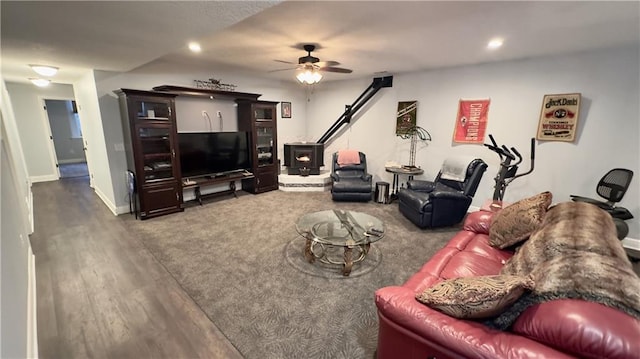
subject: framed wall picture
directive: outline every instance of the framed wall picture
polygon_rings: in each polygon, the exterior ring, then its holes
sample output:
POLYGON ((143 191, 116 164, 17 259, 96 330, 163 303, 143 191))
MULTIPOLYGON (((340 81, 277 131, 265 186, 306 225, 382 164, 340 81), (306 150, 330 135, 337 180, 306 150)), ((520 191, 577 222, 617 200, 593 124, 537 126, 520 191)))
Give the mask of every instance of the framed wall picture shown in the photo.
POLYGON ((281 117, 284 118, 291 118, 291 102, 281 102, 281 117))
POLYGON ((398 102, 397 112, 396 119, 396 135, 398 136, 410 134, 411 131, 415 129, 417 121, 417 101, 404 101, 402 102, 398 102))
POLYGON ((579 115, 579 110, 581 98, 581 93, 573 93, 571 94, 559 94, 545 95, 543 99, 536 139, 540 140, 574 142, 579 115))

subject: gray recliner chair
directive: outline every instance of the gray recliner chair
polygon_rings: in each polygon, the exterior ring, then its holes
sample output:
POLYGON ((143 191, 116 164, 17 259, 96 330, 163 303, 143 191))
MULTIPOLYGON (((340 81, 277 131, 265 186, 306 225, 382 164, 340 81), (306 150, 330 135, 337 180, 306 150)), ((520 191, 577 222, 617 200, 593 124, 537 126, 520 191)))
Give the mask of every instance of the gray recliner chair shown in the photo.
POLYGON ((332 199, 335 201, 359 201, 364 202, 372 200, 372 176, 367 173, 366 154, 359 152, 360 164, 344 164, 342 165, 338 163, 338 153, 333 153, 331 178, 332 182, 332 199))
POLYGON ((414 180, 407 182, 407 188, 400 189, 398 193, 399 209, 403 215, 420 228, 430 228, 450 226, 461 222, 465 216, 470 205, 487 166, 482 159, 474 159, 468 165, 464 174, 464 180, 460 181, 442 178, 442 171, 439 172, 434 181, 414 180))

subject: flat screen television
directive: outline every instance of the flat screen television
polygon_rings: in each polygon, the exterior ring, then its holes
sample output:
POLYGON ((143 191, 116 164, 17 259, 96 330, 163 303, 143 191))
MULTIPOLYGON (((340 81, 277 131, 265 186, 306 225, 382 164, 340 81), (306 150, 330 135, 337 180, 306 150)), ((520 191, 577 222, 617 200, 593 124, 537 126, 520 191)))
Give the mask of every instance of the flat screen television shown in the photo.
POLYGON ((218 132, 214 133, 178 133, 178 144, 180 155, 181 174, 183 178, 206 176, 217 176, 247 169, 250 169, 250 161, 247 132, 218 132))

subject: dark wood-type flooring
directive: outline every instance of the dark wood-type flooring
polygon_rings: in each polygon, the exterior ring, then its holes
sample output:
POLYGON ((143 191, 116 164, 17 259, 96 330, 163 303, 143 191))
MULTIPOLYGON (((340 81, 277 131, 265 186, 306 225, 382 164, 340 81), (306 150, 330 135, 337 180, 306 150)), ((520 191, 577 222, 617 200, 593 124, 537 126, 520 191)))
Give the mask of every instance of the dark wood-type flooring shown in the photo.
MULTIPOLYGON (((46 358, 243 358, 238 352, 164 268, 126 228, 127 219, 115 217, 107 208, 88 185, 88 177, 33 184, 35 231, 31 238, 36 264, 39 356, 46 358)), ((640 273, 640 266, 637 262, 633 264, 636 273, 640 273)))
POLYGON ((164 268, 127 230, 126 221, 113 215, 88 185, 88 177, 33 184, 34 201, 35 231, 30 238, 36 261, 38 340, 40 358, 243 358, 238 352, 164 268))

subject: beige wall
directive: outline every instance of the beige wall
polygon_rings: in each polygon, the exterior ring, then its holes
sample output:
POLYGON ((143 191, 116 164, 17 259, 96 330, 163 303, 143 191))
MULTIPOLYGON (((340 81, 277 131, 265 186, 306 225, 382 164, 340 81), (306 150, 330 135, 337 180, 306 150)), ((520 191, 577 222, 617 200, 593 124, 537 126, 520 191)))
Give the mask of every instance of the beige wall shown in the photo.
MULTIPOLYGON (((609 169, 617 167, 629 168, 637 174, 621 205, 629 209, 636 218, 627 222, 630 226, 629 237, 640 239, 640 124, 640 51, 635 47, 602 50, 552 57, 428 71, 394 76, 393 87, 381 90, 350 128, 326 147, 325 159, 333 151, 347 147, 356 148, 367 153, 370 169, 376 180, 391 181, 391 175, 384 170, 384 163, 391 160, 408 164, 410 143, 395 136, 395 113, 398 101, 418 100, 418 124, 431 132, 433 141, 418 149, 415 164, 425 169, 424 179, 433 179, 445 158, 451 155, 468 155, 483 158, 490 165, 471 205, 478 207, 492 195, 495 175, 499 164, 498 156, 481 145, 452 144, 452 139, 459 98, 491 98, 487 131, 493 134, 499 142, 518 148, 526 157, 521 168, 528 169, 530 138, 535 136, 544 94, 582 92, 582 101, 576 141, 572 142, 540 142, 536 149, 535 171, 530 175, 517 179, 506 189, 505 201, 512 201, 547 190, 553 193, 555 202, 568 201, 572 193, 594 197, 597 182, 609 169)), ((307 121, 309 138, 317 138, 344 110, 344 104, 353 101, 370 83, 370 79, 355 82, 329 83, 317 89, 309 104, 307 121)))

